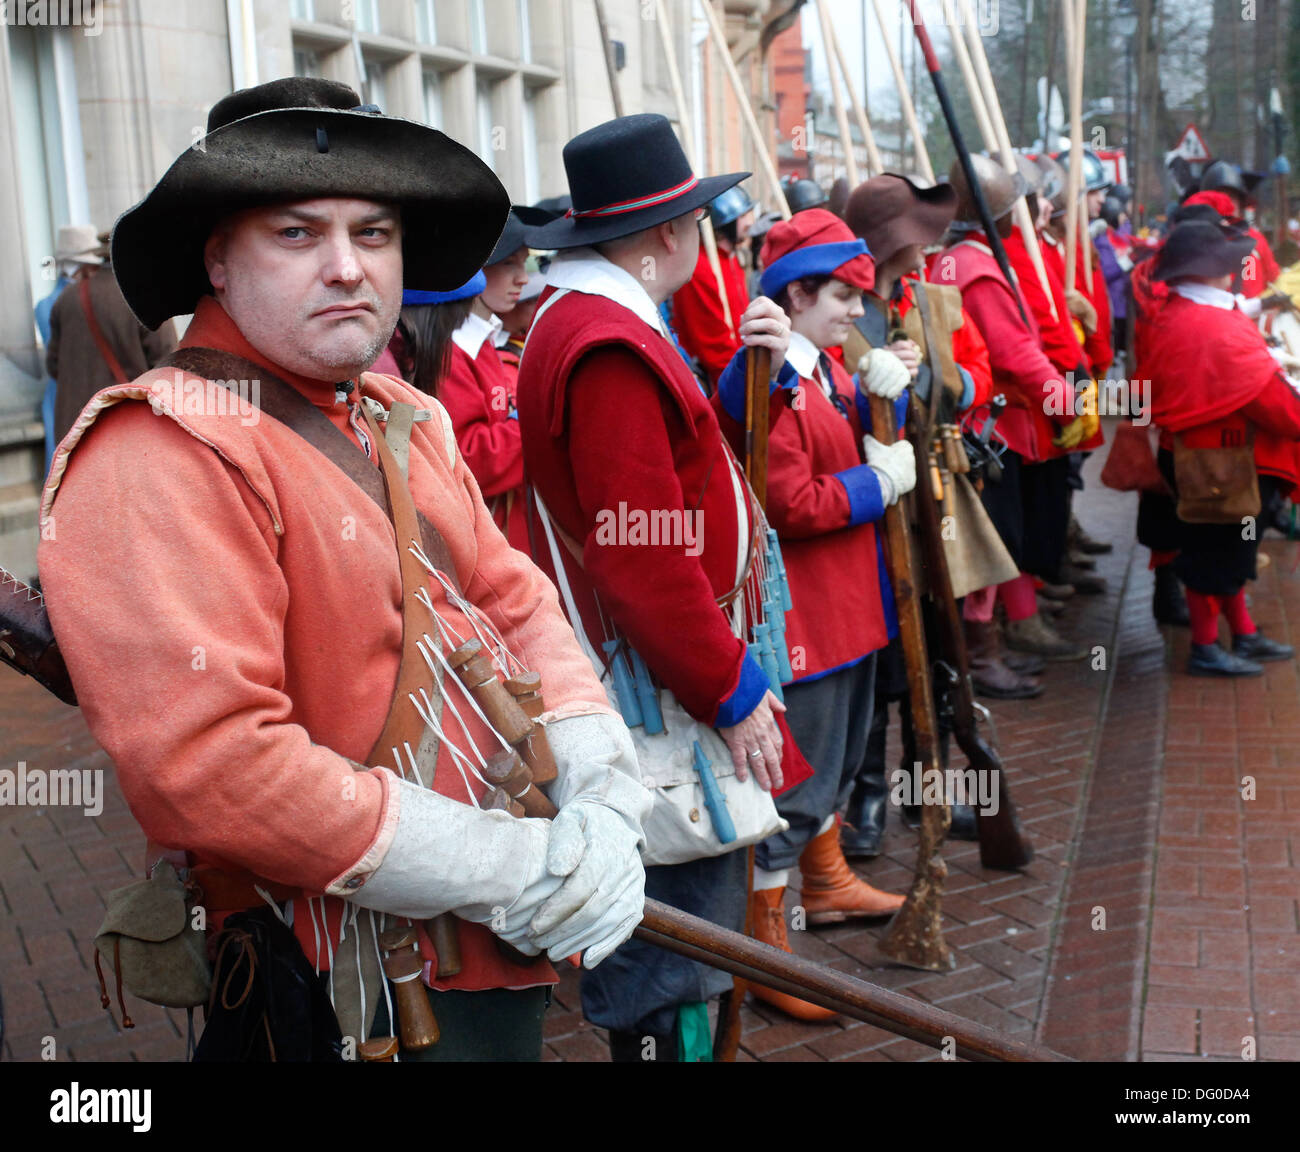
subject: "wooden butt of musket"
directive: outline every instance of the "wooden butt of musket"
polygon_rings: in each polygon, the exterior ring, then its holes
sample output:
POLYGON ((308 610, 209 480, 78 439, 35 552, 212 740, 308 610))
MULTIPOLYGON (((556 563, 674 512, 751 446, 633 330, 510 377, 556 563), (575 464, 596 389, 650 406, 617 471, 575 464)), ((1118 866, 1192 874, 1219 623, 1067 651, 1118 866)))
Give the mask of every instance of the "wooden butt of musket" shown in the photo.
POLYGON ((459 942, 459 931, 456 917, 450 913, 445 913, 425 922, 425 927, 435 951, 437 960, 436 974, 439 979, 446 979, 458 975, 463 967, 459 942))
POLYGON ((896 963, 928 971, 948 971, 956 966, 956 960, 942 935, 941 906, 947 868, 939 850, 951 822, 951 811, 946 805, 923 805, 921 828, 918 841, 918 862, 912 885, 903 906, 896 914, 885 936, 878 942, 878 951, 896 963))
POLYGON ((384 952, 383 969, 392 986, 402 1047, 411 1050, 420 1050, 431 1046, 439 1040, 439 1030, 422 979, 423 961, 416 949, 416 934, 412 927, 386 931, 380 934, 379 943, 384 952))
POLYGON ((510 746, 516 745, 532 732, 533 722, 498 678, 495 667, 485 651, 481 641, 475 637, 450 653, 447 658, 449 664, 470 692, 489 723, 510 746))
POLYGON ((394 1062, 398 1054, 400 1045, 397 1037, 391 1037, 373 1038, 362 1042, 358 1047, 358 1057, 361 1062, 394 1062))

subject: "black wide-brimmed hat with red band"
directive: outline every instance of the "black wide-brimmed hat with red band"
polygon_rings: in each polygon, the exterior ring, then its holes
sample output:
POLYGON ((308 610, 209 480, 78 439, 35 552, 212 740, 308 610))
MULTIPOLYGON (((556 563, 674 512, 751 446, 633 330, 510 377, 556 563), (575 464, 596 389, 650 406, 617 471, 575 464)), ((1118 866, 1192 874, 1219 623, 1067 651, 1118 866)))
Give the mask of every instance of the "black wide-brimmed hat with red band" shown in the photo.
POLYGON ((132 311, 151 330, 170 317, 192 312, 202 296, 211 292, 203 258, 204 245, 219 220, 250 207, 325 197, 356 198, 397 205, 401 212, 405 288, 446 291, 466 282, 488 259, 505 225, 510 206, 508 194, 490 168, 471 151, 428 125, 382 115, 375 106, 362 106, 356 92, 342 83, 309 78, 286 78, 234 93, 215 104, 208 117, 207 134, 176 160, 145 199, 118 219, 112 237, 112 258, 118 281, 132 311))
POLYGON ((1206 220, 1190 219, 1176 225, 1169 233, 1156 257, 1153 280, 1168 281, 1188 276, 1214 278, 1240 273, 1255 247, 1255 239, 1243 230, 1223 223, 1213 223, 1206 220))
POLYGON ((658 114, 636 114, 612 120, 580 134, 564 145, 563 155, 573 206, 564 217, 528 232, 528 244, 536 249, 561 249, 596 244, 626 236, 682 215, 704 205, 751 175, 746 172, 703 178, 695 176, 668 119, 658 114))

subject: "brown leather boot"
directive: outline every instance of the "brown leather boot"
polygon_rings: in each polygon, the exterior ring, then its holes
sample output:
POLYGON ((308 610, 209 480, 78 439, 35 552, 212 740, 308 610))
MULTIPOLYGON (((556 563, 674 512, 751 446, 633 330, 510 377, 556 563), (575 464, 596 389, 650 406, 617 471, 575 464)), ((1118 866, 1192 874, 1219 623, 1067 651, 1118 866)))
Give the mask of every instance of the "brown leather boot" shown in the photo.
MULTIPOLYGON (((792 953, 787 934, 783 905, 785 887, 754 890, 751 897, 751 916, 754 938, 788 953, 792 953)), ((748 987, 755 997, 797 1019, 812 1022, 821 1022, 833 1019, 838 1014, 833 1011, 758 984, 749 984, 748 987)))
POLYGON ((997 699, 1027 699, 1036 697, 1042 693, 1042 684, 1032 677, 1016 673, 1002 658, 996 625, 993 621, 981 622, 964 620, 972 684, 978 694, 997 699))
POLYGON ((798 862, 802 877, 802 901, 810 924, 839 923, 850 917, 873 917, 890 915, 904 904, 904 897, 880 891, 861 880, 853 873, 842 852, 837 827, 833 825, 813 839, 805 848, 798 862))
POLYGON ((1060 636, 1044 621, 1041 615, 1037 614, 1019 621, 1008 621, 1005 633, 1005 640, 1008 647, 1041 656, 1049 661, 1065 661, 1083 659, 1088 655, 1088 649, 1060 636))

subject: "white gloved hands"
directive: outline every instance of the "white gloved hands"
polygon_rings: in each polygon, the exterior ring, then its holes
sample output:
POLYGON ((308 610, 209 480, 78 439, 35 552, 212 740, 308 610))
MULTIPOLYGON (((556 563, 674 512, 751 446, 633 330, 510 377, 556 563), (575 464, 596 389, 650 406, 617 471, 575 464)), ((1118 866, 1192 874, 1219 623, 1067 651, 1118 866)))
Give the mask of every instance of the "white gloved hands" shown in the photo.
POLYGON ((559 770, 558 780, 547 789, 560 811, 552 825, 546 857, 547 872, 555 887, 540 897, 527 928, 524 943, 506 936, 524 951, 544 950, 555 960, 582 951, 585 967, 594 967, 628 937, 642 917, 644 898, 644 869, 638 852, 643 842, 641 823, 653 804, 653 794, 642 785, 634 747, 623 720, 615 715, 597 714, 557 720, 546 725, 547 738, 559 770))
POLYGON ((892 401, 900 395, 912 380, 910 370, 897 355, 883 348, 874 348, 859 360, 859 378, 869 393, 892 401))
POLYGON ((550 876, 563 879, 558 889, 539 908, 528 926, 528 941, 536 950, 544 950, 555 960, 582 952, 584 967, 593 968, 629 937, 643 916, 645 875, 638 849, 640 826, 634 830, 620 813, 595 801, 579 800, 565 806, 552 824, 546 862, 550 876))
POLYGON ((916 466, 915 455, 911 443, 905 440, 890 444, 884 444, 867 434, 863 441, 867 464, 878 474, 882 481, 886 505, 892 505, 898 498, 914 489, 916 485, 916 466))

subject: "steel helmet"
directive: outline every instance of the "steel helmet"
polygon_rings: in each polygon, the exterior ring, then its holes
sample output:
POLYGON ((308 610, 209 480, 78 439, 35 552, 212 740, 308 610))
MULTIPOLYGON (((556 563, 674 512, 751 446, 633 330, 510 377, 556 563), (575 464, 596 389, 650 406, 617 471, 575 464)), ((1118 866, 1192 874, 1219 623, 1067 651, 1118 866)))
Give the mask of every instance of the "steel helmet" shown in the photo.
POLYGON ((1221 160, 1217 160, 1208 166, 1202 175, 1199 185, 1199 191, 1210 191, 1219 190, 1235 192, 1244 197, 1248 194, 1241 170, 1237 165, 1221 160))
POLYGON ((792 214, 811 208, 825 206, 827 199, 826 193, 816 182, 808 178, 798 179, 787 177, 782 183, 787 202, 792 214))
POLYGON ((1042 193, 1045 177, 1044 171, 1032 160, 1025 153, 1015 153, 1015 159, 1018 172, 1025 182, 1026 188, 1026 195, 1038 195, 1042 193))
POLYGON ((738 184, 726 190, 709 203, 709 214, 713 227, 719 228, 738 220, 746 213, 756 208, 756 204, 738 184))
MULTIPOLYGON (((999 162, 985 156, 976 154, 971 156, 972 168, 992 217, 995 221, 1008 214, 1016 202, 1026 191, 1024 178, 1018 172, 1012 176, 999 162)), ((981 223, 975 200, 969 188, 961 162, 957 159, 951 167, 948 178, 958 195, 956 219, 960 221, 981 223)))
MULTIPOLYGON (((1113 185, 1100 158, 1091 149, 1085 148, 1082 151, 1082 163, 1083 187, 1086 192, 1101 191, 1113 185)), ((1070 151, 1067 149, 1057 154, 1056 158, 1063 166, 1070 164, 1070 151)))

